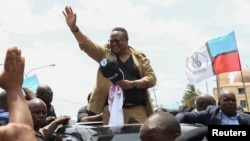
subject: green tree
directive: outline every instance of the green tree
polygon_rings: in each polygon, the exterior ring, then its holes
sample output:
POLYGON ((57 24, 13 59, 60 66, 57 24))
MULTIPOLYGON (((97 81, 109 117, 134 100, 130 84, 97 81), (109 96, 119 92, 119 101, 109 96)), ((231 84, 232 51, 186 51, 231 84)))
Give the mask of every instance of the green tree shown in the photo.
POLYGON ((200 90, 195 88, 195 86, 191 84, 187 84, 187 88, 186 86, 187 89, 184 94, 182 100, 183 105, 193 107, 194 109, 195 105, 195 101, 194 103, 196 97, 201 94, 201 91, 200 90))

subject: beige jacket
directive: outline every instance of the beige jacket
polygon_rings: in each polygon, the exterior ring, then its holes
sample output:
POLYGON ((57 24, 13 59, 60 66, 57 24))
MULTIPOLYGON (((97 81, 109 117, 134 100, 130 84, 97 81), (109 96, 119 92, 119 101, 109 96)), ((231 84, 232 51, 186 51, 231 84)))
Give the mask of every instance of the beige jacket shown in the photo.
MULTIPOLYGON (((97 113, 101 113, 106 101, 107 95, 108 97, 108 92, 111 85, 111 83, 108 79, 104 78, 99 69, 98 68, 96 83, 92 93, 91 100, 90 98, 88 109, 93 112, 99 114, 97 113)), ((147 81, 148 88, 153 87, 156 83, 156 77, 154 72, 150 64, 150 62, 148 58, 141 52, 129 46, 129 51, 130 49, 132 57, 134 61, 134 62, 138 69, 141 77, 146 83, 147 81)), ((86 53, 93 59, 97 62, 99 63, 102 59, 106 57, 110 57, 116 59, 115 55, 111 50, 104 46, 101 46, 93 42, 88 38, 86 37, 87 38, 85 42, 84 43, 79 45, 80 49, 84 51, 86 53)), ((146 107, 148 116, 152 114, 153 112, 153 107, 149 91, 147 89, 146 103, 146 107)))

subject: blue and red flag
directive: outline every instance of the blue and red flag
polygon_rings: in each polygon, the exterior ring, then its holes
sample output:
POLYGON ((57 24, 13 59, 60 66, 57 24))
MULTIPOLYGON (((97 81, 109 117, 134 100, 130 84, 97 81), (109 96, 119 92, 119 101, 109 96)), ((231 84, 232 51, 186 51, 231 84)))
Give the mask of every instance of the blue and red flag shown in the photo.
POLYGON ((186 74, 188 79, 191 84, 194 84, 202 81, 214 75, 217 75, 225 72, 240 71, 241 71, 241 66, 240 59, 238 51, 234 32, 232 32, 224 36, 220 37, 207 41, 205 45, 201 48, 194 52, 189 55, 186 60, 186 74))

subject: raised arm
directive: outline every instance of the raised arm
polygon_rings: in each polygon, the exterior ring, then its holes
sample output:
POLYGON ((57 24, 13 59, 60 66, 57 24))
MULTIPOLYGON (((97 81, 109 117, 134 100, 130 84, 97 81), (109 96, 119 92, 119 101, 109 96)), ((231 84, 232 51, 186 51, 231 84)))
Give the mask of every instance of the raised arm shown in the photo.
POLYGON ((24 72, 25 61, 24 57, 21 56, 21 50, 16 47, 12 47, 7 50, 6 56, 4 64, 4 68, 2 72, 0 74, 0 87, 7 91, 7 96, 8 102, 9 118, 9 122, 6 126, 0 127, 0 140, 11 140, 15 141, 22 140, 28 140, 32 141, 35 140, 35 135, 33 129, 33 123, 31 115, 29 110, 25 101, 25 99, 22 93, 22 87, 24 72))
POLYGON ((83 44, 87 38, 79 29, 80 28, 76 25, 77 17, 75 12, 74 14, 74 12, 70 6, 66 6, 64 11, 62 11, 65 17, 66 22, 68 26, 74 35, 79 44, 83 44))

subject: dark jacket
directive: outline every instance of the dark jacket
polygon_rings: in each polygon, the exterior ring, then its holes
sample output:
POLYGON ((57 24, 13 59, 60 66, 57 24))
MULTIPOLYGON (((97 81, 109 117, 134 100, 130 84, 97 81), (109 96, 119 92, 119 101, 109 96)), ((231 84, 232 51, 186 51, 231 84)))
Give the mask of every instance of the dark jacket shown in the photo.
MULTIPOLYGON (((219 107, 215 106, 209 106, 206 110, 198 112, 186 112, 178 113, 176 116, 180 123, 188 123, 192 124, 197 123, 207 125, 220 125, 221 123, 221 111, 219 107)), ((247 114, 242 112, 237 111, 239 115, 238 120, 240 125, 250 125, 250 115, 247 114)))

